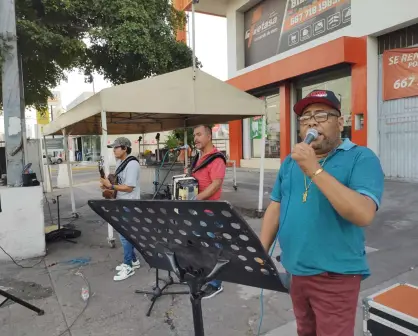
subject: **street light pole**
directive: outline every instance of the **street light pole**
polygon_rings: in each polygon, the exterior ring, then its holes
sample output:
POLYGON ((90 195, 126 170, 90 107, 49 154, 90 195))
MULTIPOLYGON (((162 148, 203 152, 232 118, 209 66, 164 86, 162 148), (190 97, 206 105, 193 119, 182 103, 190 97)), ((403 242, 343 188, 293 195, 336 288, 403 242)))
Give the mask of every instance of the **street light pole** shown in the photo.
POLYGON ((4 61, 2 65, 2 89, 5 134, 7 169, 7 186, 16 187, 22 186, 22 173, 24 166, 24 146, 23 142, 27 140, 21 136, 26 132, 21 128, 25 127, 24 119, 24 104, 22 97, 22 79, 17 47, 15 0, 2 0, 0 3, 0 37, 4 42, 7 47, 3 54, 4 61))

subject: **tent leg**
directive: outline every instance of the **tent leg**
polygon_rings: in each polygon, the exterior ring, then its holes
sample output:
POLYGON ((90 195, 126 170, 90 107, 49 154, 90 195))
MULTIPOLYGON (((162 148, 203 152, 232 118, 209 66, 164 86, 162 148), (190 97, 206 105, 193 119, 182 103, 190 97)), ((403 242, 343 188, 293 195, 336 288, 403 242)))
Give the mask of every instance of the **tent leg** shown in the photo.
POLYGON ((185 168, 189 167, 188 166, 188 150, 187 146, 188 142, 187 127, 185 127, 184 130, 184 141, 185 151, 184 149, 185 155, 185 168))
MULTIPOLYGON (((45 188, 44 191, 45 189, 48 193, 49 189, 51 193, 53 192, 52 179, 51 171, 49 161, 47 149, 46 137, 44 136, 43 135, 44 150, 46 159, 48 174, 49 184, 49 188, 45 188)), ((44 184, 48 185, 46 184, 44 180, 44 184)), ((46 179, 46 177, 43 178, 46 179)))
POLYGON ((68 135, 65 129, 63 129, 64 141, 64 149, 67 168, 68 174, 70 192, 72 211, 72 216, 78 219, 78 215, 76 211, 75 200, 73 186, 72 166, 71 166, 69 153, 68 142, 68 135))
POLYGON ((264 185, 264 172, 265 150, 266 130, 266 105, 262 121, 262 131, 261 142, 260 173, 259 190, 258 211, 258 215, 262 215, 263 211, 263 207, 264 185))
MULTIPOLYGON (((101 147, 101 155, 103 158, 104 167, 105 175, 108 176, 110 172, 109 161, 107 147, 108 139, 107 124, 106 111, 102 110, 101 113, 102 136, 101 147)), ((114 232, 113 228, 109 223, 108 226, 108 236, 107 238, 109 246, 113 248, 115 247, 115 243, 114 232)))

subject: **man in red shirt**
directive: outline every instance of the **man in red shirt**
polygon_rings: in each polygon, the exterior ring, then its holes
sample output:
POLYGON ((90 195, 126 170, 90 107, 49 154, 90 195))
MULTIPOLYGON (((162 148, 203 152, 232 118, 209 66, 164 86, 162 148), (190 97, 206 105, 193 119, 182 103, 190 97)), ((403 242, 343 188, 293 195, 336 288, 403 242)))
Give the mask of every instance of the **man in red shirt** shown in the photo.
MULTIPOLYGON (((222 185, 225 177, 226 167, 224 160, 220 157, 216 158, 206 166, 191 174, 199 182, 199 192, 196 198, 198 200, 219 200, 222 192, 222 185)), ((209 126, 201 125, 194 128, 194 140, 195 146, 198 151, 199 158, 195 166, 198 167, 207 157, 220 151, 212 144, 212 130, 209 126)), ((213 297, 223 291, 222 283, 217 280, 213 280, 202 289, 205 293, 204 300, 213 297)))

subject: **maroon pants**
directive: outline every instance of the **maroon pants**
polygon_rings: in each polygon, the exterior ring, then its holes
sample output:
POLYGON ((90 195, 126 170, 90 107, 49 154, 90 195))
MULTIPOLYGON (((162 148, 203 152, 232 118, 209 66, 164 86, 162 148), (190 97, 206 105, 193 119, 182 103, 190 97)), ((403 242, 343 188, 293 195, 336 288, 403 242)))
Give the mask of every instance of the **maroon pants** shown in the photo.
POLYGON ((354 331, 357 302, 360 289, 361 275, 344 275, 332 273, 323 273, 323 274, 312 276, 293 276, 292 279, 290 292, 297 324, 297 331, 299 336, 354 336, 354 331))

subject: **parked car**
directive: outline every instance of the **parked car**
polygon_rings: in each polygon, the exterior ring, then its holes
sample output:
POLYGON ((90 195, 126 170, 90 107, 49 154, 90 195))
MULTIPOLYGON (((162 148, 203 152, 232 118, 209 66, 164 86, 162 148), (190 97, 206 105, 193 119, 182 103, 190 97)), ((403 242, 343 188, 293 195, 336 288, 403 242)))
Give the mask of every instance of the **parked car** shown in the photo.
MULTIPOLYGON (((58 157, 54 157, 50 155, 48 155, 49 160, 49 164, 61 164, 63 162, 62 158, 58 157)), ((43 164, 47 164, 46 157, 44 153, 43 158, 43 164)))

